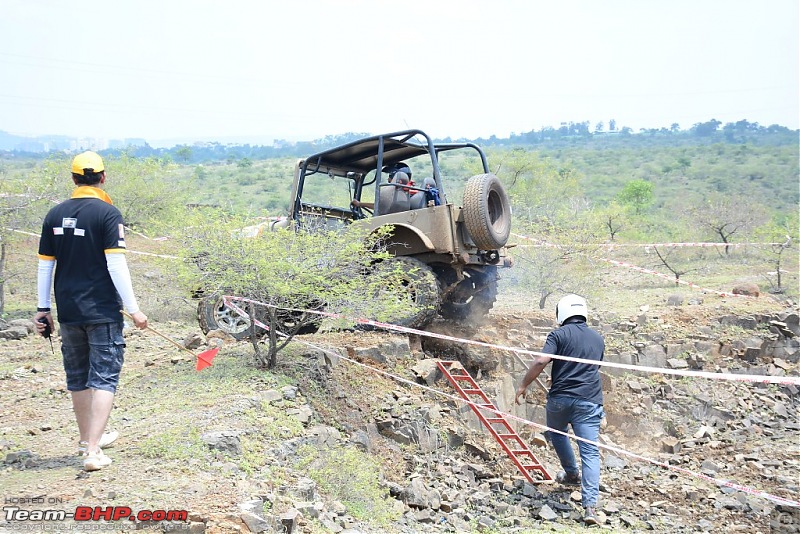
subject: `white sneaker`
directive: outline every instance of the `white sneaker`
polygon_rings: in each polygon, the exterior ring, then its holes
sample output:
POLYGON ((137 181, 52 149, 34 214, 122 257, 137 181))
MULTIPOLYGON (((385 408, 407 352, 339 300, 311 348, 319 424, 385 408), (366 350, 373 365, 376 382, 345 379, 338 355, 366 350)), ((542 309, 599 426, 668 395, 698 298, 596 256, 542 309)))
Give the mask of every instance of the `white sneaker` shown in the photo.
POLYGON ((96 471, 111 464, 112 463, 112 459, 104 454, 101 449, 95 453, 87 454, 84 458, 83 462, 85 471, 96 471))
POLYGON ((99 441, 98 445, 101 449, 105 448, 109 448, 116 440, 119 436, 119 431, 110 431, 112 432, 107 432, 102 435, 99 441))
MULTIPOLYGON (((98 445, 101 449, 105 448, 109 448, 116 440, 119 436, 119 431, 111 431, 103 434, 100 439, 98 445)), ((79 441, 77 452, 77 456, 82 456, 86 455, 87 450, 88 442, 84 441, 79 441)))

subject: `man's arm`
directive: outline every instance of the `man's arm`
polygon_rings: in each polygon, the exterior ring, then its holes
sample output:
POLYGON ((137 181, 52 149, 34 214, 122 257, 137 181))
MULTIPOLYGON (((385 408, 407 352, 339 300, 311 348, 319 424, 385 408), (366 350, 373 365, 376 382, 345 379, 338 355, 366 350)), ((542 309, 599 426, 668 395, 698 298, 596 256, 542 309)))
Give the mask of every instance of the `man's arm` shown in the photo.
POLYGON ((551 359, 550 357, 542 356, 537 356, 524 376, 522 381, 518 387, 515 399, 516 404, 520 404, 525 395, 528 386, 539 376, 546 366, 550 363, 551 359))
POLYGON ((51 301, 51 296, 52 276, 56 261, 47 257, 47 259, 40 256, 38 264, 37 277, 38 310, 34 317, 34 324, 40 335, 46 328, 45 324, 39 322, 39 318, 45 317, 52 332, 54 330, 54 322, 50 311, 51 301))
POLYGON ((123 301, 124 306, 128 311, 133 319, 136 326, 141 329, 147 328, 147 316, 140 310, 133 291, 130 274, 125 256, 121 253, 107 253, 106 258, 108 271, 116 289, 123 301))

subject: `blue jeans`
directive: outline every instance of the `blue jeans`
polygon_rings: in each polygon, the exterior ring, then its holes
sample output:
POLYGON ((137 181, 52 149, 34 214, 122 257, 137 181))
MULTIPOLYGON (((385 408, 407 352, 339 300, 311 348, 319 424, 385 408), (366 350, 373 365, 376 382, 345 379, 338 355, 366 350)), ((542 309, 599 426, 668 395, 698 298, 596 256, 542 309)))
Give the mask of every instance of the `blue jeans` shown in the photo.
MULTIPOLYGON (((566 433, 570 423, 576 436, 594 442, 598 441, 600 424, 604 415, 603 406, 582 399, 562 396, 548 398, 546 409, 547 427, 566 433)), ((599 493, 600 461, 599 448, 595 445, 578 440, 578 446, 581 459, 581 483, 582 503, 584 507, 596 507, 599 493)), ((576 475, 579 471, 569 437, 551 432, 549 436, 563 468, 567 474, 576 475)))
POLYGON ((60 324, 62 357, 69 391, 82 391, 88 389, 98 389, 115 393, 124 359, 125 342, 122 333, 123 322, 116 322, 82 325, 60 324))

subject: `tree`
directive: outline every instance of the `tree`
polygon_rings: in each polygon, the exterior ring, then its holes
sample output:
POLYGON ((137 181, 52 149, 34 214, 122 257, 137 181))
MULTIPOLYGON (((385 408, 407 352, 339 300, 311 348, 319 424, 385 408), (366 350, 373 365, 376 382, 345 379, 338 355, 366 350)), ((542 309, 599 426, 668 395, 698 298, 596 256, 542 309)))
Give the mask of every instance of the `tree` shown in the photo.
POLYGON ((609 240, 613 242, 619 232, 623 230, 629 223, 630 219, 629 209, 615 201, 613 201, 605 207, 596 211, 596 216, 600 222, 601 226, 608 232, 609 240))
POLYGON ((175 226, 181 224, 180 218, 193 188, 182 178, 181 187, 175 187, 176 179, 172 177, 177 166, 165 160, 150 157, 144 158, 136 158, 124 153, 117 158, 105 157, 106 170, 108 177, 105 188, 120 210, 127 226, 140 231, 146 230, 152 233, 159 232, 171 232, 175 226))
POLYGON ((501 163, 497 168, 497 175, 504 183, 514 206, 515 229, 532 239, 521 242, 515 254, 515 267, 507 276, 508 282, 539 295, 539 307, 543 309, 549 297, 557 292, 590 293, 593 286, 590 265, 598 237, 589 204, 580 193, 579 174, 569 167, 558 167, 548 160, 541 161, 536 154, 521 149, 491 154, 491 159, 500 158, 501 163))
POLYGON ((189 162, 192 158, 193 152, 191 147, 184 145, 175 149, 175 156, 181 161, 185 163, 189 162))
POLYGON ((635 179, 626 183, 622 190, 618 195, 618 199, 622 204, 631 206, 635 211, 636 215, 640 215, 645 208, 652 204, 653 200, 653 184, 645 180, 635 179))
POLYGON ((693 125, 690 131, 695 135, 699 137, 708 137, 714 134, 722 123, 715 119, 710 120, 710 121, 702 123, 697 123, 693 125))
POLYGON ((27 233, 35 234, 40 230, 42 219, 47 210, 62 199, 68 189, 67 172, 64 171, 67 167, 62 157, 55 157, 32 169, 16 172, 3 168, 0 183, 0 315, 5 311, 5 283, 17 275, 7 270, 6 261, 13 246, 27 233))
MULTIPOLYGON (((694 206, 689 208, 689 214, 699 226, 709 231, 724 243, 730 243, 734 236, 746 233, 767 220, 765 209, 761 205, 754 202, 751 198, 738 195, 728 195, 714 194, 707 199, 694 206)), ((725 250, 726 256, 730 251, 730 247, 726 245, 725 250)))
MULTIPOLYGON (((771 287, 771 292, 777 294, 784 293, 786 289, 783 283, 786 271, 782 269, 783 265, 784 255, 787 251, 795 247, 800 239, 800 216, 796 211, 786 215, 775 216, 767 223, 756 230, 754 235, 756 239, 770 243, 768 250, 770 257, 770 263, 775 271, 764 274, 771 287)), ((794 257, 795 261, 797 257, 795 253, 794 257)))
MULTIPOLYGON (((200 287, 208 295, 229 295, 251 299, 249 303, 239 302, 239 307, 250 315, 252 341, 257 367, 274 368, 278 353, 305 327, 321 320, 321 316, 310 312, 322 310, 354 317, 367 317, 389 322, 399 311, 410 306, 408 294, 415 289, 402 286, 403 277, 393 276, 390 270, 373 276, 373 265, 382 261, 388 266, 391 262, 383 244, 383 234, 367 234, 366 230, 353 226, 344 232, 326 231, 310 232, 281 229, 265 232, 255 239, 242 231, 244 220, 228 216, 218 211, 207 210, 192 217, 182 238, 185 258, 193 259, 183 277, 193 287, 200 287), (256 327, 256 320, 269 327, 266 331, 256 327), (266 352, 262 351, 260 342, 263 338, 267 344, 266 352)), ((343 324, 353 325, 352 321, 343 324)))

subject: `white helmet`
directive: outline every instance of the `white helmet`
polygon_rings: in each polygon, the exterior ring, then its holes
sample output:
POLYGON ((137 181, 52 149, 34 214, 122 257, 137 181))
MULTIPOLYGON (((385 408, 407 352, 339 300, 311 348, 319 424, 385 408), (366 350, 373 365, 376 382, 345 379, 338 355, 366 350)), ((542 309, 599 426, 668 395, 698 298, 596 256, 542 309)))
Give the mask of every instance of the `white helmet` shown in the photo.
POLYGON ((585 299, 575 294, 569 294, 560 299, 556 307, 556 316, 558 325, 562 325, 566 320, 574 316, 582 316, 584 320, 588 320, 588 307, 585 299))

